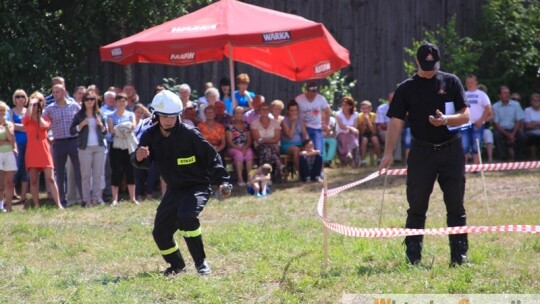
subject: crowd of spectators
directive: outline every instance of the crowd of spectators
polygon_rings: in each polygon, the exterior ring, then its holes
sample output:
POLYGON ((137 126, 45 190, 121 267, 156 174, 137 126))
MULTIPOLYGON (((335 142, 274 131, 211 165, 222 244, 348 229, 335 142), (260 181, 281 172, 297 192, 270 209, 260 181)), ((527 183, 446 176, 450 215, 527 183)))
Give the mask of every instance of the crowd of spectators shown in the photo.
MULTIPOLYGON (((134 169, 128 160, 143 132, 154 124, 151 113, 140 99, 135 87, 129 84, 122 88, 109 87, 102 96, 95 85, 75 87, 72 97, 68 94, 63 77, 53 77, 52 82, 52 94, 45 97, 38 91, 29 96, 22 88, 14 91, 10 105, 0 101, 0 197, 0 210, 12 211, 12 199, 19 197, 15 190, 20 189, 20 202, 26 207, 40 207, 39 192, 41 172, 48 196, 59 209, 77 204, 89 207, 107 202, 114 206, 119 203, 121 189, 127 188, 128 200, 134 204, 152 199, 158 185, 163 194, 166 188, 155 165, 148 170, 134 169)), ((374 113, 371 101, 358 102, 350 95, 335 101, 340 108, 332 113, 329 102, 320 93, 317 82, 306 82, 303 93, 285 103, 278 99, 268 102, 264 96, 248 90, 250 79, 247 74, 239 74, 236 79, 238 90, 232 90, 230 79, 222 78, 216 88, 210 81, 204 84, 204 95, 197 99, 193 98, 189 84, 180 84, 177 92, 183 104, 182 122, 198 127, 203 137, 218 151, 239 187, 245 187, 260 198, 268 195, 270 184, 283 182, 283 177, 294 176, 301 182, 321 182, 324 178, 323 167, 337 166, 354 168, 368 165, 368 157, 372 166, 379 161, 389 120, 386 116, 393 94, 389 93, 387 102, 381 103, 374 113)), ((519 94, 512 94, 508 86, 501 85, 497 91, 499 100, 492 104, 482 85, 473 74, 465 78, 466 97, 471 107, 471 123, 460 130, 466 159, 478 164, 480 154, 485 147, 487 162, 500 161, 519 161, 527 158, 536 160, 540 141, 540 93, 530 94, 530 106, 523 109, 519 94)), ((412 136, 406 120, 400 143, 394 152, 394 160, 406 164, 412 136)), ((156 93, 165 88, 157 85, 156 93)))

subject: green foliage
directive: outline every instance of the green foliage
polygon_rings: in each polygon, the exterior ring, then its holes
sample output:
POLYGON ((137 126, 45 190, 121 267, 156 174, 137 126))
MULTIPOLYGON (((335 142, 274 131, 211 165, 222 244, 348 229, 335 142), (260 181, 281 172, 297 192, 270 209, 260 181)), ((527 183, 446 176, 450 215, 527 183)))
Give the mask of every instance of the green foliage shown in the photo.
POLYGON ((341 75, 341 71, 337 71, 332 74, 326 78, 328 85, 323 86, 319 89, 319 93, 325 97, 331 106, 335 107, 341 97, 345 96, 349 96, 351 90, 356 84, 358 80, 350 80, 350 77, 347 75, 341 75))
MULTIPOLYGON (((166 89, 171 91, 178 94, 179 88, 181 84, 178 84, 178 80, 179 79, 170 77, 171 78, 163 78, 163 85, 166 89)), ((199 98, 197 90, 191 89, 190 100, 195 101, 199 98)))
POLYGON ((165 88, 166 89, 173 92, 178 92, 180 84, 177 84, 177 80, 178 79, 170 77, 172 78, 163 78, 163 85, 165 88))
POLYGON ((184 14, 193 6, 211 2, 208 0, 169 0, 159 1, 159 5, 150 0, 106 0, 102 1, 90 0, 76 0, 72 1, 0 1, 0 18, 3 22, 0 32, 2 39, 0 46, 0 98, 9 99, 15 89, 22 88, 29 92, 36 90, 50 91, 50 78, 59 74, 64 77, 69 90, 80 84, 88 84, 97 80, 100 70, 93 64, 99 61, 99 47, 184 14))
POLYGON ((438 45, 442 52, 441 69, 455 74, 462 78, 471 73, 478 75, 480 82, 491 88, 489 92, 493 100, 497 98, 495 88, 503 84, 508 85, 513 92, 519 92, 523 96, 527 96, 535 90, 540 82, 540 2, 523 0, 492 0, 484 2, 482 19, 477 34, 474 39, 469 37, 460 37, 455 29, 455 17, 444 27, 439 27, 434 31, 425 31, 423 39, 419 41, 413 40, 413 48, 405 48, 405 52, 413 59, 404 63, 404 67, 407 74, 411 75, 416 69, 415 52, 423 40, 427 40, 438 45))
POLYGON ((476 74, 478 70, 477 62, 481 55, 480 43, 468 37, 460 37, 456 30, 456 21, 454 15, 445 27, 438 26, 434 32, 424 31, 424 38, 420 40, 413 40, 413 44, 412 48, 405 48, 405 51, 413 60, 404 62, 404 67, 407 74, 411 75, 416 71, 417 67, 415 60, 416 58, 416 51, 424 40, 433 43, 438 46, 441 52, 441 69, 457 75, 463 79, 469 74, 476 74))
POLYGON ((483 7, 483 15, 478 39, 482 41, 482 56, 480 60, 481 68, 481 81, 492 87, 496 87, 502 84, 509 85, 512 91, 520 92, 522 96, 528 95, 539 82, 540 74, 540 2, 536 0, 490 0, 483 7))

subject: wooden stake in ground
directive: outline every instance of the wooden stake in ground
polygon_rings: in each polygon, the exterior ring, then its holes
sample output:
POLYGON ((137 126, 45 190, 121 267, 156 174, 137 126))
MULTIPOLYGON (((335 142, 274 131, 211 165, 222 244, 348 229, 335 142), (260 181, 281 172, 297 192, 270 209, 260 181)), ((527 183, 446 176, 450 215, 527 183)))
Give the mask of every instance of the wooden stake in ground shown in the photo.
MULTIPOLYGON (((328 228, 324 225, 324 221, 323 223, 323 228, 324 248, 324 270, 326 271, 328 268, 328 262, 329 258, 328 251, 328 228)), ((324 180, 323 201, 323 217, 327 219, 327 209, 328 199, 327 190, 328 192, 327 183, 327 177, 325 177, 324 180)))
MULTIPOLYGON (((488 215, 491 215, 490 209, 488 204, 486 187, 484 174, 483 169, 480 170, 481 175, 482 183, 483 184, 484 196, 485 205, 487 210, 488 215)), ((480 146, 478 137, 476 140, 477 150, 477 151, 479 158, 479 163, 482 168, 482 160, 482 159, 480 146)))
POLYGON ((384 176, 384 180, 383 190, 381 202, 379 217, 378 228, 381 228, 382 219, 384 200, 385 196, 385 192, 387 184, 387 178, 388 176, 386 168, 384 171, 385 178, 384 176))

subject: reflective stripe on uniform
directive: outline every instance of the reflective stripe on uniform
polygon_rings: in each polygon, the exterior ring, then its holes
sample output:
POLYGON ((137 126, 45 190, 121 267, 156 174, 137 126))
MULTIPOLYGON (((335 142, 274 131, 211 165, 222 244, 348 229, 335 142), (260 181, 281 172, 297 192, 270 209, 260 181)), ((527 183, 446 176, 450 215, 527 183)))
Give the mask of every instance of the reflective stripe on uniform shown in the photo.
POLYGON ((171 248, 164 250, 160 250, 160 253, 163 255, 168 255, 173 253, 178 250, 179 250, 179 248, 177 244, 175 242, 175 246, 171 248))
POLYGON ((185 231, 179 230, 179 232, 182 236, 187 237, 196 237, 201 235, 202 234, 200 226, 198 229, 191 231, 185 231))

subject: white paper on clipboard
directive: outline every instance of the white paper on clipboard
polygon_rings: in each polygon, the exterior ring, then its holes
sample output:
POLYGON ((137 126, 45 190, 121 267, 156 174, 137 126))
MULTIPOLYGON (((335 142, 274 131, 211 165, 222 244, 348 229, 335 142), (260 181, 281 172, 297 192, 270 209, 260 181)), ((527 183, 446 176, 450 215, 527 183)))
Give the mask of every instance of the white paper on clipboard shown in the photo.
MULTIPOLYGON (((454 103, 453 101, 447 101, 449 102, 445 102, 445 115, 451 115, 456 113, 454 103)), ((447 127, 449 131, 455 131, 467 129, 471 127, 471 125, 470 121, 466 123, 459 126, 449 127, 448 125, 447 127)))

